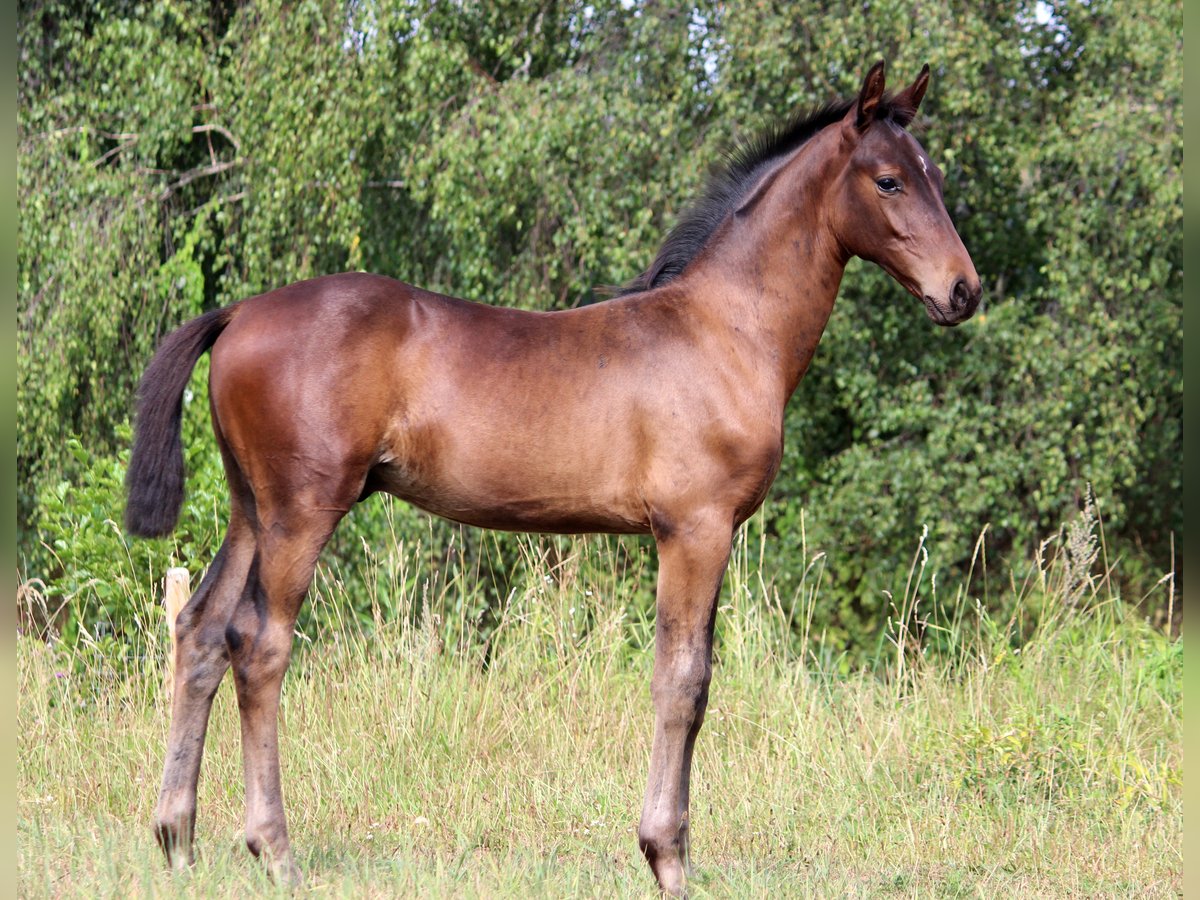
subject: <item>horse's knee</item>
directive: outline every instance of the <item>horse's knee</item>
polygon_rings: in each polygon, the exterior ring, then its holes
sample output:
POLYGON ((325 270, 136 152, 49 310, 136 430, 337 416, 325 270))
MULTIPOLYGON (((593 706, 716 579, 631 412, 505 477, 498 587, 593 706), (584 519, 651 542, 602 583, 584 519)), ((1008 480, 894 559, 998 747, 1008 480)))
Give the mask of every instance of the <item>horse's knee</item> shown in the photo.
POLYGON ((690 724, 698 718, 702 718, 706 708, 711 680, 711 665, 705 660, 669 667, 655 672, 651 682, 651 692, 657 715, 663 719, 665 724, 690 724))

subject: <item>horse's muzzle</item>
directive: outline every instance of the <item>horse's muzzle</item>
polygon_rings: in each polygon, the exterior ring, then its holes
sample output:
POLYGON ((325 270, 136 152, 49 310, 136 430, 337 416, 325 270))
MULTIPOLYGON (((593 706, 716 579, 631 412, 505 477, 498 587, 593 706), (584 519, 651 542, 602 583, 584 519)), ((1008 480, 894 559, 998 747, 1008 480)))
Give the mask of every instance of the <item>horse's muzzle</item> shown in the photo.
POLYGON ((930 295, 923 295, 922 299, 926 307, 930 319, 937 324, 944 326, 954 326, 970 318, 975 313, 982 296, 982 286, 978 278, 971 281, 964 277, 959 277, 954 282, 945 301, 940 302, 930 295))

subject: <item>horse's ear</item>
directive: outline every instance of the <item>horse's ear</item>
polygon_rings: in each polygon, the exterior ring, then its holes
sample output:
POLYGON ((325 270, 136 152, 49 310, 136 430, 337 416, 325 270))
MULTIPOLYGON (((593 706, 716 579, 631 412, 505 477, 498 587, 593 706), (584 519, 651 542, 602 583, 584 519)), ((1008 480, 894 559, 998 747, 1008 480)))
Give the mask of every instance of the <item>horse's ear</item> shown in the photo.
POLYGON ((928 87, 930 71, 929 65, 925 64, 914 82, 903 91, 894 97, 892 103, 893 108, 892 119, 902 127, 906 127, 914 118, 928 87))
POLYGON ((856 125, 860 130, 865 128, 873 119, 877 108, 883 96, 885 85, 885 66, 884 61, 880 60, 873 65, 867 74, 857 102, 856 125))

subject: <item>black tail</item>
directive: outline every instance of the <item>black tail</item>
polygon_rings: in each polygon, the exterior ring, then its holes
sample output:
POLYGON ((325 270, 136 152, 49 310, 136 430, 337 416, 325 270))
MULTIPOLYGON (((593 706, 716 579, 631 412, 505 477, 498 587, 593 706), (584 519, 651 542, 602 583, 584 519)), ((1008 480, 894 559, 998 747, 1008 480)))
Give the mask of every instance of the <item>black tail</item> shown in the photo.
POLYGON ((139 389, 134 443, 126 479, 128 497, 125 513, 125 526, 131 534, 142 537, 157 537, 170 533, 177 522, 184 495, 184 465, 181 432, 182 396, 197 361, 215 342, 232 317, 234 306, 211 311, 185 324, 165 338, 145 371, 139 389))

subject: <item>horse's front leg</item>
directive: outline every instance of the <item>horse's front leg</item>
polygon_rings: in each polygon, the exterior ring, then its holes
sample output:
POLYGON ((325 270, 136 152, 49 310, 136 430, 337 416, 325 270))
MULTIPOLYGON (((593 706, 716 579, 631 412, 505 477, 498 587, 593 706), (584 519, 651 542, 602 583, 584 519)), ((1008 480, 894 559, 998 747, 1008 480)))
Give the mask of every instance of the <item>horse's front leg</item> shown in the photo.
POLYGON ((657 532, 660 565, 657 592, 655 659, 651 689, 655 711, 655 727, 647 787, 639 830, 639 843, 663 891, 671 896, 685 893, 688 867, 689 781, 693 747, 703 721, 711 675, 711 655, 716 602, 730 553, 732 528, 730 516, 714 515, 674 524, 657 532))

